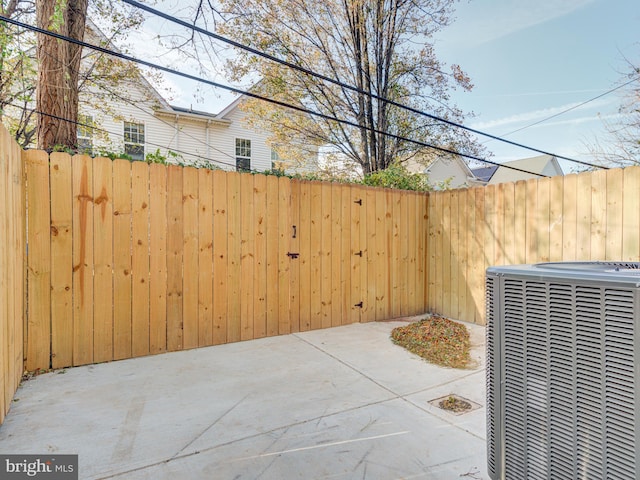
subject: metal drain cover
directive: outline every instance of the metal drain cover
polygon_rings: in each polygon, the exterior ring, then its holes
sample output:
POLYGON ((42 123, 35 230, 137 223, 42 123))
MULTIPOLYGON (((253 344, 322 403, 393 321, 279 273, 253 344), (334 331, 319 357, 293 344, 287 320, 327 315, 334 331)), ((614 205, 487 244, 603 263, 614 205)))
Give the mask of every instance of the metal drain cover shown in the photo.
POLYGON ((477 409, 482 406, 470 400, 455 394, 450 394, 429 401, 430 404, 436 407, 446 411, 454 415, 462 415, 477 409))

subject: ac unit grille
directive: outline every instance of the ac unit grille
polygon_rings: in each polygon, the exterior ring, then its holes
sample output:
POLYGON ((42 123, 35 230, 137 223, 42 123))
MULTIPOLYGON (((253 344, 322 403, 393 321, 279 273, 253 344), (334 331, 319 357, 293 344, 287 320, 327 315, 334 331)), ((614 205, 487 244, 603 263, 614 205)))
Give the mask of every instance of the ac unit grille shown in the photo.
POLYGON ((636 383, 636 307, 638 295, 638 285, 611 286, 589 280, 581 281, 574 276, 565 282, 558 278, 557 270, 548 280, 538 272, 529 279, 522 272, 509 276, 509 267, 490 269, 487 276, 487 433, 489 474, 493 480, 582 479, 588 480, 640 478, 637 468, 636 383))

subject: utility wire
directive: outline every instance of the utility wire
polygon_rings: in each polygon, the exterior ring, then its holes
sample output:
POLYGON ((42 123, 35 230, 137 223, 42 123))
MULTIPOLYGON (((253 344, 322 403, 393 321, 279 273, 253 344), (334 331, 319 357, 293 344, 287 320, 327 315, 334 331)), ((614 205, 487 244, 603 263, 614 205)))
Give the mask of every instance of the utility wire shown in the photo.
POLYGON ((501 135, 503 136, 507 136, 542 123, 552 119, 583 106, 594 101, 612 93, 633 83, 640 80, 640 76, 636 76, 631 80, 609 90, 592 98, 566 109, 560 112, 547 117, 535 122, 519 128, 501 135))
MULTIPOLYGON (((138 102, 134 102, 122 97, 116 93, 102 86, 97 86, 102 89, 106 90, 108 94, 146 114, 152 116, 162 123, 175 130, 175 125, 155 115, 153 111, 140 106, 138 102)), ((187 137, 235 161, 235 157, 228 153, 185 131, 181 130, 182 135, 187 137)), ((61 60, 55 57, 51 57, 55 61, 61 64, 61 60)), ((227 163, 219 162, 225 165, 233 165, 227 163)), ((87 126, 85 125, 77 124, 81 126, 87 126)), ((88 127, 92 129, 97 127, 88 127)), ((72 122, 70 119, 66 121, 72 122)), ((122 134, 115 134, 120 136, 122 134)))
POLYGON ((327 120, 347 125, 399 140, 408 142, 445 153, 460 156, 481 162, 497 166, 502 166, 508 169, 540 177, 547 177, 547 175, 522 169, 509 165, 505 165, 472 155, 459 152, 402 136, 383 131, 370 127, 362 126, 351 121, 342 119, 270 98, 248 91, 226 85, 179 71, 128 55, 82 41, 28 24, 0 15, 0 21, 4 21, 23 28, 91 49, 129 61, 195 81, 203 83, 235 93, 267 102, 299 112, 315 116, 327 120))
POLYGON ((519 143, 466 126, 394 101, 357 87, 319 73, 269 54, 192 24, 134 0, 122 0, 123 2, 165 19, 171 22, 248 52, 316 78, 320 79, 349 90, 359 93, 388 104, 437 121, 495 140, 539 153, 555 157, 587 166, 606 169, 607 167, 601 166, 559 155, 519 143))
MULTIPOLYGON (((115 132, 86 123, 47 113, 37 110, 32 110, 37 114, 45 116, 76 125, 76 126, 80 126, 118 137, 124 137, 124 133, 115 132)), ((217 164, 236 168, 236 164, 234 162, 233 164, 218 160, 211 159, 201 155, 188 152, 182 150, 170 149, 173 152, 200 159, 208 163, 217 164)), ((145 145, 148 145, 161 148, 167 148, 166 145, 162 145, 157 143, 151 142, 145 140, 145 145)), ((23 106, 10 103, 5 104, 22 110, 23 106)))

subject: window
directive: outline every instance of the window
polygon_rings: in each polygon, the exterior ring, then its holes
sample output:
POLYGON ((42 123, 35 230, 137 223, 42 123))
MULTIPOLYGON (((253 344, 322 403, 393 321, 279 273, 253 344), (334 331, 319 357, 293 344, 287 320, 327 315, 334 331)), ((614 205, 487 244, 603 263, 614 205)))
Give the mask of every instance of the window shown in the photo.
POLYGON ((144 146, 145 140, 145 135, 144 124, 124 122, 124 140, 125 154, 129 155, 134 160, 144 160, 145 156, 144 146))
POLYGON ((77 137, 77 141, 78 153, 90 155, 93 155, 93 128, 91 127, 93 124, 93 117, 89 115, 78 114, 77 137))
POLYGON ((283 160, 281 158, 276 150, 272 149, 271 150, 271 166, 272 170, 282 172, 284 173, 285 169, 283 160))
POLYGON ((247 172, 251 170, 251 140, 247 139, 236 138, 236 167, 237 171, 245 171, 247 172))

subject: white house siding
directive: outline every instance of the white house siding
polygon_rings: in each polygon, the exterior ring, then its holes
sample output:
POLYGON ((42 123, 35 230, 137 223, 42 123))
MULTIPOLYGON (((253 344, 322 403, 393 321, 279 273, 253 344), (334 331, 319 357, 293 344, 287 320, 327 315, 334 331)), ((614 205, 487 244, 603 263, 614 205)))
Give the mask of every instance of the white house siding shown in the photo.
POLYGON ((101 128, 110 132, 108 141, 102 142, 94 138, 94 151, 101 146, 109 151, 124 152, 124 142, 123 138, 124 120, 145 124, 145 154, 154 153, 159 149, 161 154, 167 156, 169 161, 200 165, 209 164, 215 167, 230 170, 235 169, 235 140, 239 138, 251 140, 251 170, 262 171, 271 169, 271 150, 267 143, 268 133, 258 132, 247 127, 243 119, 245 114, 236 107, 223 119, 231 122, 224 124, 211 117, 207 122, 207 117, 195 119, 186 114, 176 111, 175 115, 153 114, 153 104, 139 87, 131 87, 129 94, 135 101, 131 103, 120 102, 109 105, 121 118, 115 119, 98 109, 86 107, 82 108, 82 113, 92 115, 101 128), (179 158, 175 159, 167 154, 167 150, 177 153, 179 158))

